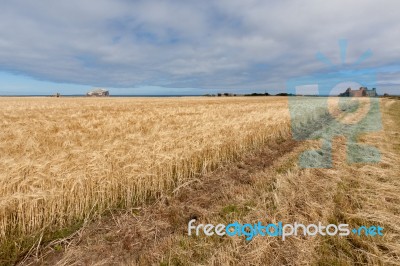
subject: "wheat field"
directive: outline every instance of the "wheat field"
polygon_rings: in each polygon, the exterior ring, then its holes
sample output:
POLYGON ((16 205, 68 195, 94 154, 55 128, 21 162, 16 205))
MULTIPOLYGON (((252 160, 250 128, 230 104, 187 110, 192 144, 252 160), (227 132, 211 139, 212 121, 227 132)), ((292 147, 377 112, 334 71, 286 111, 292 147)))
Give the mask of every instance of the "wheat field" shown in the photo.
MULTIPOLYGON (((398 212, 398 146, 391 147, 391 138, 398 135, 396 124, 399 105, 393 101, 382 101, 382 108, 385 130, 366 136, 362 135, 360 140, 371 145, 378 143, 383 155, 381 162, 376 164, 347 165, 344 139, 336 139, 333 169, 300 169, 296 159, 302 150, 320 147, 319 139, 297 142, 293 132, 303 132, 310 137, 332 125, 328 112, 335 115, 337 110, 326 110, 326 98, 295 97, 292 102, 284 97, 240 97, 124 98, 4 98, 0 99, 1 129, 0 134, 0 263, 11 264, 21 260, 24 254, 40 254, 39 246, 69 235, 79 228, 93 229, 93 237, 84 236, 83 249, 75 239, 72 246, 67 248, 59 265, 67 265, 84 257, 89 261, 110 260, 102 257, 96 247, 109 249, 109 245, 97 231, 96 225, 86 226, 86 221, 104 218, 104 212, 119 210, 131 210, 140 205, 146 210, 142 216, 134 215, 134 222, 131 215, 113 218, 117 228, 107 235, 131 239, 132 227, 157 234, 152 225, 164 226, 169 222, 153 216, 153 212, 163 213, 175 223, 185 219, 174 213, 188 203, 184 200, 180 203, 170 195, 187 190, 201 207, 205 196, 191 188, 192 181, 207 184, 207 175, 212 174, 222 184, 218 187, 210 186, 229 201, 216 203, 208 211, 207 218, 220 223, 221 213, 217 208, 231 209, 233 198, 237 205, 250 206, 246 219, 255 220, 267 213, 272 216, 312 222, 316 219, 340 221, 345 220, 355 224, 381 223, 388 231, 384 238, 371 239, 299 239, 287 245, 255 242, 261 254, 246 258, 234 252, 249 248, 246 243, 231 242, 220 245, 219 241, 203 243, 202 249, 220 249, 220 256, 207 258, 203 251, 200 256, 210 262, 250 263, 267 260, 284 262, 289 258, 294 262, 346 263, 365 261, 373 263, 394 262, 398 256, 398 226, 393 223, 398 212), (236 184, 235 164, 243 165, 242 159, 250 154, 250 159, 266 149, 270 155, 263 159, 271 162, 269 167, 260 169, 260 160, 248 164, 249 180, 236 184), (175 204, 171 209, 161 201, 154 205, 148 203, 161 198, 168 198, 175 204), (353 246, 354 241, 362 241, 363 250, 353 246), (348 202, 368 202, 365 208, 348 202), (300 251, 287 255, 287 248, 300 251)), ((155 247, 142 250, 140 258, 130 258, 137 261, 156 262, 166 260, 164 247, 174 251, 177 260, 196 263, 200 262, 184 250, 185 246, 198 245, 197 239, 190 239, 177 233, 172 233, 163 239, 155 241, 155 247)), ((117 245, 113 252, 127 255, 117 245)), ((205 193, 209 199, 215 196, 208 189, 205 193)))
POLYGON ((263 98, 251 98, 94 98, 0 98, 0 114, 2 118, 0 134, 0 236, 2 240, 37 234, 46 230, 65 227, 94 213, 99 213, 110 208, 133 206, 181 184, 185 179, 209 171, 222 162, 233 160, 245 150, 258 147, 272 139, 288 138, 290 134, 290 122, 286 99, 273 97, 263 98))

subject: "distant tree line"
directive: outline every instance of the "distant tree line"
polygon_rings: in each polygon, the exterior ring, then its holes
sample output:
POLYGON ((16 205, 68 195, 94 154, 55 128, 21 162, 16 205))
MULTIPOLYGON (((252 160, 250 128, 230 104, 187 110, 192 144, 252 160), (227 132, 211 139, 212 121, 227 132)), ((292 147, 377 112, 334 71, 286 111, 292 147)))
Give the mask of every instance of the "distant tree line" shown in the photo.
MULTIPOLYGON (((212 97, 222 97, 247 96, 273 96, 273 95, 270 94, 266 92, 264 93, 258 93, 242 94, 224 93, 210 94, 206 94, 203 96, 212 97)), ((283 93, 279 93, 274 96, 276 96, 296 96, 293 94, 283 93)))

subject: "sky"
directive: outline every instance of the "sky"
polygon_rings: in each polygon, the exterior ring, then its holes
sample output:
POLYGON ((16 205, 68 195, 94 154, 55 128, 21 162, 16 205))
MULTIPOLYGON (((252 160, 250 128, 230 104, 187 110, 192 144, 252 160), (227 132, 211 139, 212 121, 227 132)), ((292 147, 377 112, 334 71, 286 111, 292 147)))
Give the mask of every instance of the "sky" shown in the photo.
POLYGON ((223 92, 243 93, 260 92, 278 93, 287 91, 288 81, 310 75, 324 76, 336 71, 347 71, 363 69, 376 73, 376 87, 380 93, 400 94, 400 0, 339 0, 335 1, 303 0, 260 1, 256 0, 186 1, 78 0, 60 1, 6 0, 0 2, 0 95, 38 94, 84 94, 93 87, 109 88, 111 94, 153 95, 201 94, 223 92), (360 63, 355 64, 368 50, 370 56, 360 63), (344 57, 340 49, 344 43, 346 39, 346 52, 344 57), (327 59, 333 66, 327 65, 327 59))

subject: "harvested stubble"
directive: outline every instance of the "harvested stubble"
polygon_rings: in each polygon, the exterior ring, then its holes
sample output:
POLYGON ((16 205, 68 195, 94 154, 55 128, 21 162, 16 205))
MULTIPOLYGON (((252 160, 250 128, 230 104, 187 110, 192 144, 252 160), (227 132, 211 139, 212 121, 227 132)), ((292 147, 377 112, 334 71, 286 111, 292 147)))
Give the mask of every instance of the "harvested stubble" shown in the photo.
POLYGON ((289 115, 286 98, 177 98, 159 99, 109 98, 105 99, 67 98, 0 98, 0 114, 2 118, 0 134, 0 238, 4 240, 36 233, 45 228, 61 228, 87 216, 91 209, 99 212, 112 207, 128 207, 139 203, 181 183, 186 178, 213 169, 219 162, 232 160, 246 149, 254 148, 273 139, 290 137, 289 115))

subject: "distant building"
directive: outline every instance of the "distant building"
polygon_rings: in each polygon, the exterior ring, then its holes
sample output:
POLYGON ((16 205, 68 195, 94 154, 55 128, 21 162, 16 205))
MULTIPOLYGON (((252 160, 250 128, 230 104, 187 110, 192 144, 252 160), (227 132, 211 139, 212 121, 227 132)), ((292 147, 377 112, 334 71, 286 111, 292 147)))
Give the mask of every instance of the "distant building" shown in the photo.
POLYGON ((100 89, 94 89, 88 92, 87 92, 86 96, 99 97, 105 97, 109 96, 109 92, 108 90, 99 88, 100 89))
POLYGON ((230 93, 218 93, 217 96, 220 97, 227 97, 236 96, 236 94, 230 93))
POLYGON ((353 90, 350 88, 349 88, 343 93, 339 94, 339 96, 344 97, 374 97, 378 96, 376 92, 376 88, 371 89, 373 90, 368 90, 367 87, 360 87, 359 90, 353 90))

